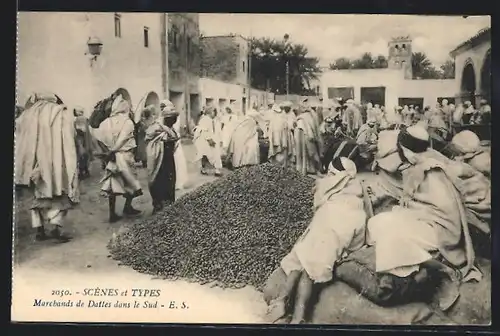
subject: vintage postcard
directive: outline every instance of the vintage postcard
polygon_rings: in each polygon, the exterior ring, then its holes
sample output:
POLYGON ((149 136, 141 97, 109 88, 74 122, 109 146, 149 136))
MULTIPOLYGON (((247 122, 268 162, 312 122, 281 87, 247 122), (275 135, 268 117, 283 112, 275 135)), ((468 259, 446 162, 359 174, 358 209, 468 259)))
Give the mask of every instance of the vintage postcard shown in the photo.
POLYGON ((16 322, 209 323, 435 325, 488 325, 491 321, 491 219, 490 144, 491 22, 489 16, 139 13, 127 12, 18 12, 17 98, 15 127, 12 320, 16 322))

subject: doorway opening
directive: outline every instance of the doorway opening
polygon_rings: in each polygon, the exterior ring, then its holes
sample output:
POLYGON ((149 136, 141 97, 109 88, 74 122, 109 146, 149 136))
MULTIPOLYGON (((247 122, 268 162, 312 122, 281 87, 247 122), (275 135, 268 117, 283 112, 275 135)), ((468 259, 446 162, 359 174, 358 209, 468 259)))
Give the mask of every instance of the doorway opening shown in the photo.
POLYGON ((327 91, 328 91, 328 98, 331 99, 341 98, 344 102, 345 101, 349 99, 354 99, 354 87, 329 87, 327 91))
POLYGON ((213 107, 214 99, 212 98, 205 98, 205 105, 208 107, 213 107))
POLYGON ((218 102, 219 108, 222 111, 224 111, 226 106, 227 106, 227 99, 220 98, 218 102))
MULTIPOLYGON (((190 120, 197 123, 201 112, 199 95, 197 94, 190 94, 190 112, 189 117, 190 115, 190 120)), ((187 132, 189 133, 191 130, 189 123, 188 122, 188 127, 187 132)))
POLYGON ((242 112, 244 116, 246 113, 246 97, 243 97, 242 100, 242 112))
POLYGON ((360 96, 362 105, 366 104, 367 103, 372 103, 373 107, 376 103, 380 106, 385 106, 385 98, 386 88, 384 87, 362 87, 361 89, 360 96))
POLYGON ((414 107, 418 106, 421 110, 423 109, 424 99, 425 98, 421 98, 412 97, 408 98, 399 98, 398 101, 398 105, 402 107, 407 106, 413 105, 414 107))
POLYGON ((463 71, 461 85, 461 95, 464 101, 471 101, 474 105, 475 99, 476 84, 475 77, 476 79, 475 71, 472 64, 468 63, 464 68, 463 71))

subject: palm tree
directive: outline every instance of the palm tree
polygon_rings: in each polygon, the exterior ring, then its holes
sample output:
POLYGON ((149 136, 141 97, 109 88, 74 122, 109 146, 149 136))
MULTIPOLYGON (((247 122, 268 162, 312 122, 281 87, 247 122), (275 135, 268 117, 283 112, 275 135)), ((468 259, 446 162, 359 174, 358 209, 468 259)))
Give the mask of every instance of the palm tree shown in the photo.
POLYGON ((353 66, 354 69, 372 69, 374 65, 373 58, 371 54, 372 53, 366 52, 358 59, 354 61, 353 66))
POLYGON ((377 69, 386 68, 388 67, 388 61, 386 57, 382 55, 380 55, 375 58, 373 62, 373 67, 377 69))
POLYGON ((413 78, 416 79, 423 78, 424 74, 429 71, 429 70, 432 66, 432 62, 428 59, 426 54, 422 52, 414 52, 412 55, 412 64, 413 78))
POLYGON ((440 68, 442 72, 443 79, 454 79, 455 77, 455 64, 454 60, 450 59, 443 64, 440 68))
POLYGON ((332 70, 341 70, 350 69, 352 66, 351 60, 345 57, 343 57, 336 59, 334 62, 329 65, 329 68, 332 70))
POLYGON ((272 92, 276 92, 282 94, 286 92, 286 63, 288 60, 289 68, 289 88, 291 94, 301 94, 308 87, 311 80, 316 79, 321 71, 318 65, 319 61, 317 58, 307 57, 308 51, 304 45, 298 44, 285 43, 285 41, 278 41, 267 38, 260 38, 251 40, 252 56, 251 81, 253 86, 259 89, 264 89, 269 88, 272 92))

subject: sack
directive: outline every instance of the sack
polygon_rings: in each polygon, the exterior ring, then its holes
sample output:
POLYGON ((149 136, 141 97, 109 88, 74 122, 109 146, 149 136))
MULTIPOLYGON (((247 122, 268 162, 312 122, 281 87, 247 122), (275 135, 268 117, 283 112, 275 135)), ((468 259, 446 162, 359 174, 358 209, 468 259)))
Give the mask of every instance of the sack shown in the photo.
POLYGON ((113 95, 100 101, 96 104, 92 113, 89 119, 89 123, 90 127, 95 128, 99 128, 100 124, 109 116, 111 112, 111 109, 114 99, 113 95))
POLYGON ((431 302, 435 292, 431 288, 437 288, 437 280, 429 276, 422 282, 417 283, 412 276, 402 278, 389 274, 382 274, 374 272, 376 271, 375 247, 365 247, 353 253, 339 263, 335 270, 335 276, 353 288, 359 293, 371 301, 381 306, 395 306, 415 302, 431 302))

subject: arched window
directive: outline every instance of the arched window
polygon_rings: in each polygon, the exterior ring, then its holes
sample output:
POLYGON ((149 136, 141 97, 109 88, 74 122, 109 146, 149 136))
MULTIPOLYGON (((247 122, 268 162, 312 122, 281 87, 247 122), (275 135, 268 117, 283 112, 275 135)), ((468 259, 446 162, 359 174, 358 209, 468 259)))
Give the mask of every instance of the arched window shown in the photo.
POLYGON ((396 50, 399 50, 399 45, 396 44, 395 47, 396 50))
POLYGON ((402 49, 406 49, 406 45, 404 44, 402 44, 402 49))

